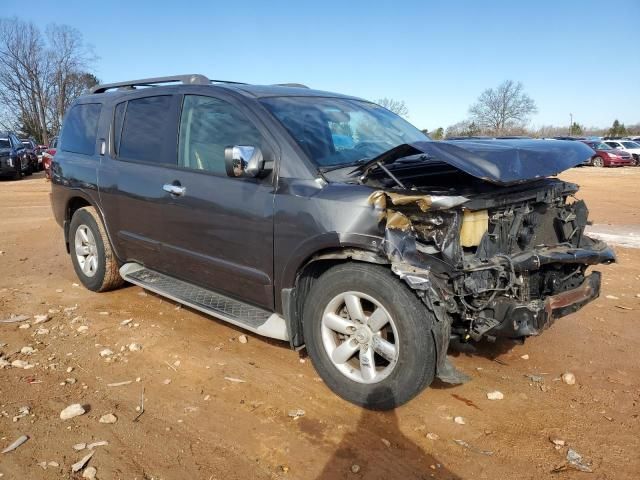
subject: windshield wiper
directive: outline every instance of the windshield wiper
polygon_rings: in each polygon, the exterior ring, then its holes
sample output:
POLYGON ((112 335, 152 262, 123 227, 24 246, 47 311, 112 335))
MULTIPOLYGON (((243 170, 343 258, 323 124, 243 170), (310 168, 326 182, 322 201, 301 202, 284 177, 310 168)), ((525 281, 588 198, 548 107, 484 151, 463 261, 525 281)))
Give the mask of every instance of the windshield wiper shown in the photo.
POLYGON ((347 163, 324 167, 319 167, 319 170, 324 173, 344 168, 346 168, 364 164, 370 160, 370 158, 364 158, 358 160, 354 162, 347 163))

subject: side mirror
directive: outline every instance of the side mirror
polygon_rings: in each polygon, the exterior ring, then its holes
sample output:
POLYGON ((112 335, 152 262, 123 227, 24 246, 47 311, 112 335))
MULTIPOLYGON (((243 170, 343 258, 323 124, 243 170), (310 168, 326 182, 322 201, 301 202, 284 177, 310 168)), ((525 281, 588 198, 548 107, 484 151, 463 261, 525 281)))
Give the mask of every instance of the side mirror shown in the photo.
POLYGON ((259 147, 251 146, 236 146, 225 147, 225 167, 227 175, 231 177, 240 177, 244 176, 257 177, 261 174, 264 168, 264 160, 262 152, 259 147))

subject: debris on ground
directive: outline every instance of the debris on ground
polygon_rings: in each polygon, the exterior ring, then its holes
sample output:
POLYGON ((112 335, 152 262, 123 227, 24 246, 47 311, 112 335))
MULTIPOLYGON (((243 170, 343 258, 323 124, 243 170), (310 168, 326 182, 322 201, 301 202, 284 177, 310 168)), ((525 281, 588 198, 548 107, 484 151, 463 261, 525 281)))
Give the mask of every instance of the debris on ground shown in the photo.
POLYGON ((18 413, 17 415, 12 418, 12 422, 17 422, 19 419, 29 415, 30 413, 30 407, 28 406, 23 406, 19 408, 18 413))
POLYGON ((113 351, 107 348, 105 348, 99 352, 99 355, 104 358, 113 355, 114 353, 113 351))
POLYGON ((355 474, 357 474, 360 470, 360 466, 356 464, 353 464, 351 467, 351 472, 355 474))
POLYGON ((28 436, 24 435, 22 435, 12 443, 4 449, 1 453, 4 454, 12 451, 16 449, 26 442, 29 438, 28 436))
POLYGON ((525 377, 534 383, 543 383, 544 381, 544 377, 539 375, 531 374, 526 374, 525 377))
POLYGON ((455 423, 461 425, 465 425, 466 423, 465 419, 464 418, 460 416, 457 416, 453 419, 455 423))
POLYGON ((552 444, 553 442, 555 450, 558 450, 565 446, 566 444, 565 440, 555 438, 551 438, 551 436, 549 439, 552 444))
POLYGON ((524 360, 529 360, 529 356, 528 354, 524 354, 523 356, 522 354, 520 358, 524 360))
POLYGON ((117 422, 117 418, 114 414, 110 413, 100 416, 99 423, 108 424, 113 424, 117 422))
POLYGON ((77 451, 79 451, 84 450, 87 446, 87 444, 85 443, 77 443, 79 444, 74 444, 72 448, 77 451))
POLYGON ((487 393, 487 398, 490 400, 500 400, 504 399, 504 394, 499 391, 494 391, 487 393))
POLYGON ((39 315, 35 315, 34 318, 34 324, 38 324, 47 322, 51 317, 47 314, 43 314, 39 315))
POLYGON ((116 387, 128 385, 132 383, 131 379, 126 381, 111 383, 107 384, 108 387, 116 387))
POLYGON ((244 344, 245 344, 249 341, 248 340, 246 335, 240 335, 238 338, 239 343, 244 344))
POLYGON ((464 440, 454 439, 453 441, 459 445, 475 453, 481 454, 484 455, 489 456, 493 455, 493 451, 479 449, 471 445, 465 441, 464 440))
POLYGON ((13 323, 22 322, 29 319, 30 317, 31 316, 23 315, 16 315, 12 314, 6 319, 0 320, 0 323, 13 323))
POLYGON ((550 472, 555 473, 562 472, 571 469, 575 469, 579 471, 588 473, 592 473, 591 463, 586 461, 580 454, 573 449, 569 448, 567 452, 566 459, 566 463, 555 468, 550 472))
POLYGON ((430 432, 429 431, 426 435, 426 439, 427 438, 433 441, 440 439, 439 438, 439 436, 437 434, 430 432))
POLYGON ((296 419, 305 415, 305 410, 301 409, 294 409, 296 410, 291 410, 288 412, 288 416, 292 418, 296 419))
POLYGON ((246 381, 238 378, 230 377, 224 377, 225 380, 235 383, 246 383, 246 381))
POLYGON ((606 299, 615 300, 619 300, 619 297, 612 295, 606 295, 605 297, 606 299))
POLYGON ((25 346, 21 348, 20 353, 24 355, 30 355, 38 351, 30 346, 25 346))
POLYGON ((61 420, 67 420, 82 415, 86 412, 84 407, 80 404, 72 404, 67 407, 61 411, 60 416, 61 420))
POLYGON ((391 446, 391 442, 388 440, 384 438, 381 438, 381 442, 387 447, 390 448, 391 446))
POLYGON ((95 448, 99 446, 104 446, 109 444, 109 442, 107 441, 96 441, 98 442, 94 442, 87 445, 86 446, 87 449, 92 450, 95 448))
POLYGON ((574 374, 570 372, 564 372, 561 377, 563 382, 568 385, 573 385, 576 383, 576 379, 574 374))
POLYGON ((128 350, 132 352, 141 351, 143 346, 137 343, 132 343, 128 345, 128 350))
POLYGON ((83 326, 80 326, 75 330, 79 333, 84 333, 88 331, 89 327, 85 325, 81 325, 83 326))
POLYGON ((91 451, 91 453, 90 453, 85 456, 80 460, 72 465, 72 472, 75 473, 83 469, 87 464, 92 457, 94 455, 95 451, 91 451))

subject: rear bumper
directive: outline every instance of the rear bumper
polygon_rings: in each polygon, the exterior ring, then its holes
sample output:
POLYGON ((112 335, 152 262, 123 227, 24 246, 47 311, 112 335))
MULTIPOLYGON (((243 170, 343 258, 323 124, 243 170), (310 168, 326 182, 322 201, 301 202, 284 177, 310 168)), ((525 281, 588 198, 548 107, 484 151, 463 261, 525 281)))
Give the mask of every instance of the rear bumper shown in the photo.
POLYGON ((601 278, 600 272, 594 272, 587 277, 581 285, 574 289, 558 293, 540 300, 536 300, 526 303, 520 303, 511 299, 502 299, 505 314, 501 323, 489 331, 488 335, 503 337, 516 338, 538 335, 553 323, 556 319, 577 311, 591 301, 597 298, 600 294, 601 278))

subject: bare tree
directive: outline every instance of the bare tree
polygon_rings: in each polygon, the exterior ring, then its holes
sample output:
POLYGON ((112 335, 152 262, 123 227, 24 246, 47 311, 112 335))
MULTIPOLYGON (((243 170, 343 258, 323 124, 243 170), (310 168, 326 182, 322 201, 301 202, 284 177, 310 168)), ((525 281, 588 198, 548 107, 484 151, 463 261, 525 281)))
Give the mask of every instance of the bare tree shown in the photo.
POLYGON ((0 122, 3 127, 22 131, 25 135, 34 136, 40 142, 48 143, 50 136, 58 132, 64 113, 73 99, 96 81, 95 77, 87 72, 89 65, 93 59, 88 48, 83 43, 80 33, 71 27, 54 25, 49 28, 45 37, 36 25, 14 18, 9 19, 0 19, 0 99, 2 106, 0 113, 0 122))
POLYGON ((409 111, 404 101, 387 98, 379 99, 376 103, 383 107, 400 116, 405 118, 409 116, 409 111))
POLYGON ((527 124, 531 115, 538 111, 534 101, 524 91, 522 83, 511 80, 507 80, 494 89, 490 88, 484 91, 478 99, 477 103, 470 107, 469 112, 476 123, 482 128, 497 134, 503 134, 508 131, 527 124))

